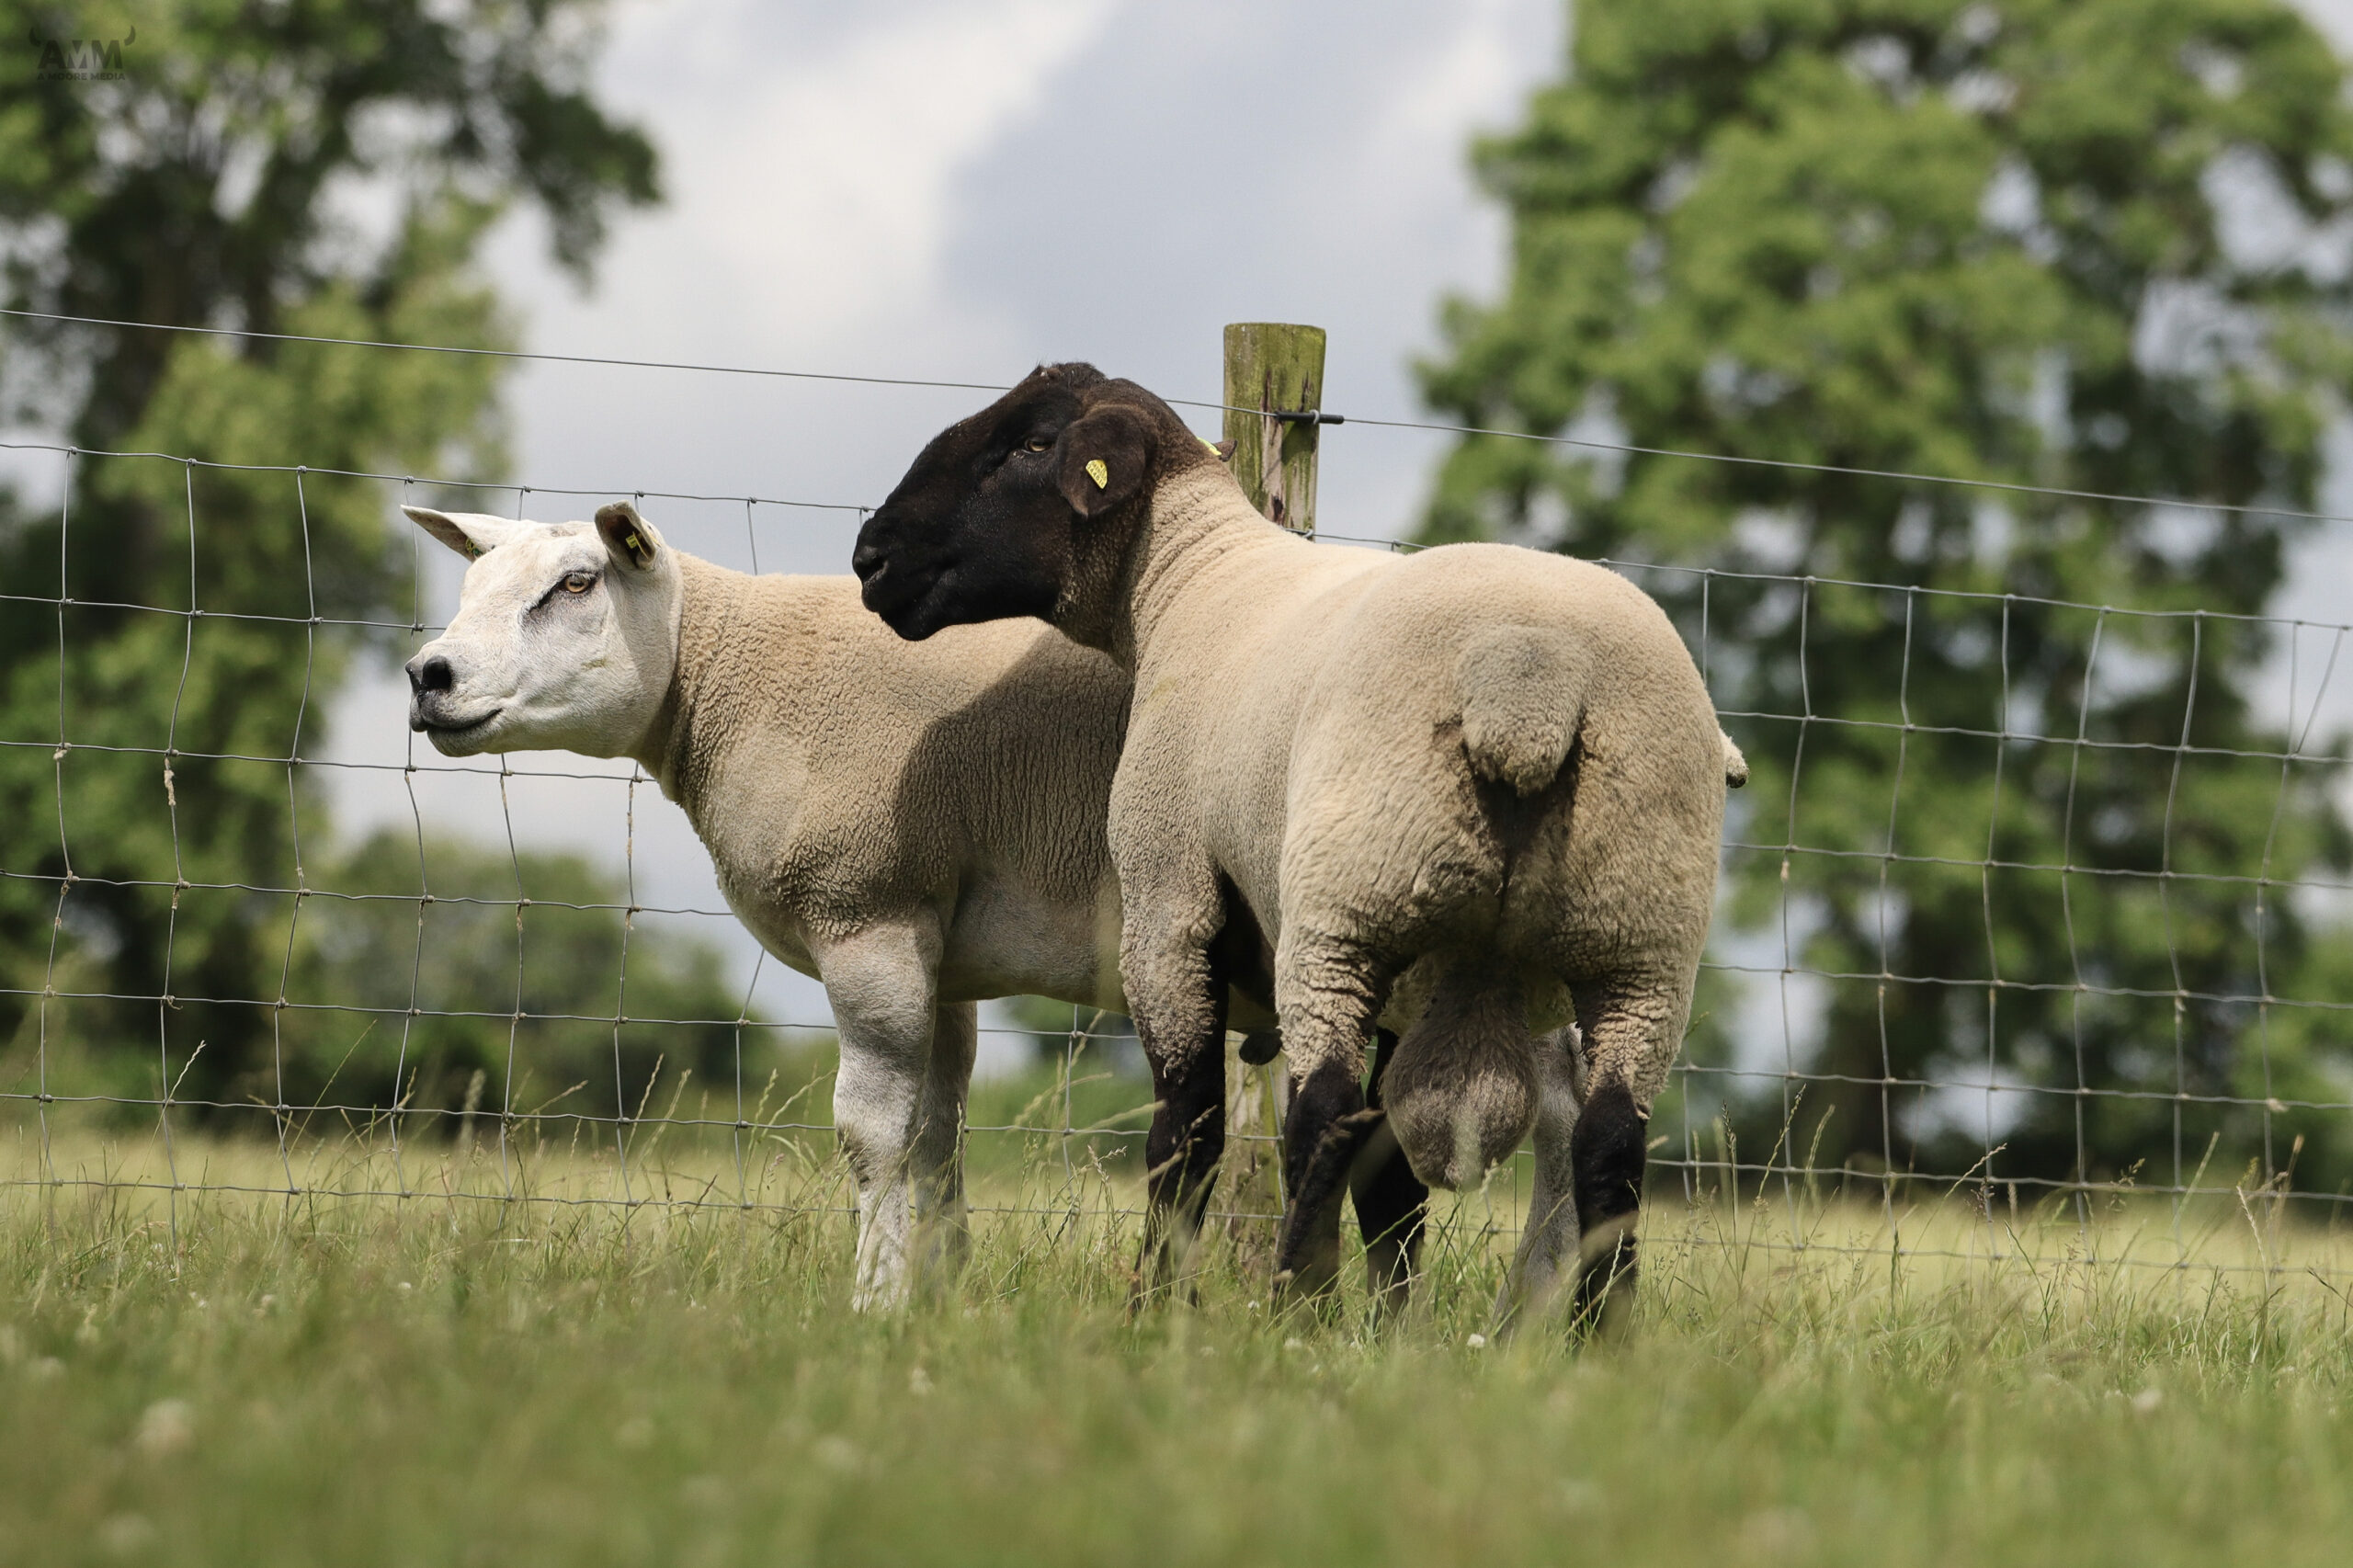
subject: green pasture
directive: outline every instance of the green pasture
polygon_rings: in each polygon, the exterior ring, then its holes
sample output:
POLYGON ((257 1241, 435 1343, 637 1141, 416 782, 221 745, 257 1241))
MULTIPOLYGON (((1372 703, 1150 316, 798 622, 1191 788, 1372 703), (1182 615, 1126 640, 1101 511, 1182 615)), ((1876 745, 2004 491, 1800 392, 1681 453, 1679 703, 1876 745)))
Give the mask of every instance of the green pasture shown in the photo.
POLYGON ((2252 1187, 2175 1206, 2128 1193, 2010 1207, 2002 1189, 1921 1187, 1887 1205, 1776 1187, 1735 1199, 1654 1174, 1642 1306, 1621 1336, 1580 1348, 1546 1331, 1492 1340, 1488 1310, 1517 1215, 1508 1177, 1438 1212, 1421 1301, 1397 1322, 1369 1324, 1359 1290, 1331 1317, 1268 1311, 1245 1220, 1211 1234, 1194 1304, 1126 1314, 1136 1176, 1058 1138, 978 1137, 974 1255, 957 1282, 898 1315, 850 1316, 847 1187, 821 1134, 642 1128, 625 1177, 608 1133, 391 1142, 385 1128, 271 1142, 72 1126, 20 1120, 0 1142, 0 1563, 663 1563, 2341 1562, 2353 1517, 2351 1238, 2252 1187))

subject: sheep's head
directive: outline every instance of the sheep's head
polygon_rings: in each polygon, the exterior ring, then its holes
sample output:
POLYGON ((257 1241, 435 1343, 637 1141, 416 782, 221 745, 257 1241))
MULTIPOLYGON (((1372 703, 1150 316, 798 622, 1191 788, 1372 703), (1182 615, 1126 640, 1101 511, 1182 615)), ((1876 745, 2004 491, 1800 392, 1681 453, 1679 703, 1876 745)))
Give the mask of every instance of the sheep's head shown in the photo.
POLYGON ((676 659, 680 587, 675 553, 631 506, 618 503, 600 509, 593 523, 544 524, 404 506, 412 520, 470 561, 457 613, 445 631, 409 660, 410 723, 446 756, 559 748, 598 756, 628 756, 646 735, 667 695, 676 659))
POLYGON ((920 641, 944 627, 1025 616, 1045 619, 1081 642, 1102 642, 1108 596, 1152 490, 1169 472, 1214 460, 1162 400, 1132 382, 1107 378, 1088 364, 1040 366, 993 405, 949 427, 928 444, 891 494, 861 528, 853 561, 866 604, 904 638, 920 641))

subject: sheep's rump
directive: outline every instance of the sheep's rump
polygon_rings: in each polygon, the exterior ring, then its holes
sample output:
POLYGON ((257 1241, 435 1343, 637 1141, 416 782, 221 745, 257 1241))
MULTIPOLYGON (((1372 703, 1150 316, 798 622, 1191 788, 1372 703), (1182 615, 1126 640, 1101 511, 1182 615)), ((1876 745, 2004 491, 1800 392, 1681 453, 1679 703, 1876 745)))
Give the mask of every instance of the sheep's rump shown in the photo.
MULTIPOLYGON (((1711 915, 1724 788, 1737 766, 1682 641, 1658 606, 1619 575, 1587 563, 1491 547, 1446 547, 1399 563, 1335 620, 1294 751, 1282 918, 1346 936, 1403 968, 1429 959, 1431 990, 1404 1031, 1384 1082, 1383 1103, 1417 1177, 1436 1187, 1474 1183, 1529 1133, 1539 1108, 1538 1044, 1527 988, 1598 983, 1614 974, 1686 974, 1696 962, 1711 915)), ((1623 1063, 1638 1085, 1665 1074, 1663 1061, 1623 1063)), ((1672 1055, 1671 1038, 1643 1049, 1672 1055)))

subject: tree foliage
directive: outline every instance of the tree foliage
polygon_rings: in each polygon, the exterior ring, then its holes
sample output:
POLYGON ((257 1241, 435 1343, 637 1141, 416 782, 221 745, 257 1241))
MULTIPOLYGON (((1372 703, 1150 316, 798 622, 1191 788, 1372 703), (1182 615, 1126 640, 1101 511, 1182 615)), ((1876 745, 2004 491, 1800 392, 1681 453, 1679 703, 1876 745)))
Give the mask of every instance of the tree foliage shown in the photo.
MULTIPOLYGON (((2330 794, 2337 767, 2259 714, 2254 695, 2290 653, 2261 625, 2302 523, 2263 508, 2310 509, 2351 351, 2345 225, 2353 208, 2353 132, 2342 65, 2304 20, 2275 0, 1590 0, 1578 6, 1567 78, 1536 94, 1523 126, 1478 148, 1479 175, 1512 214, 1511 279, 1495 303, 1449 303, 1445 358, 1423 368, 1428 402, 1464 424, 1762 460, 1740 464, 1490 437, 1464 437, 1444 464, 1425 538, 1506 537, 1622 561, 1682 619, 1758 775, 1732 824, 1734 935, 1722 955, 1768 972, 1747 988, 1752 1015, 1790 1019, 1790 1043, 1747 1041, 1746 1143, 1758 1153, 1809 1072, 1793 1133, 1824 1159, 1960 1168, 1979 1153, 1987 1108, 1916 1086, 1966 1074, 2043 1090, 1994 1108, 1997 1176, 2186 1172, 2214 1136, 2233 1157, 2282 1161, 2305 1133, 2304 1178, 2353 1176, 2343 1116, 2294 1109, 2353 1091, 2340 1015, 2286 1004, 2344 1001, 2345 938, 2280 884, 2341 874, 2353 846, 2330 794), (1769 973, 1787 965, 1832 974, 1813 1028, 1806 988, 1769 973), (2044 492, 1926 483, 1873 474, 1942 474, 2044 492), (2174 497, 2248 510, 2100 500, 2100 494, 2174 497), (2146 1096, 2084 1098, 2086 1085, 2146 1096)), ((2315 646, 2305 642, 2297 698, 2312 702, 2315 646)))
MULTIPOLYGON (((11 420, 53 432, 81 450, 57 467, 63 499, 37 507, 0 495, 0 1046, 27 1027, 43 987, 169 1001, 76 1004, 78 1038, 155 1062, 158 1014, 171 1062, 198 1061, 181 1092, 204 1098, 243 1093, 274 1030, 264 999, 278 994, 296 889, 338 860, 313 771, 290 765, 321 751, 327 707, 357 653, 416 614, 385 486, 352 473, 434 472, 447 463, 492 479, 502 460, 495 360, 230 337, 0 317, 0 384, 11 420)), ((58 315, 410 343, 499 347, 509 328, 472 261, 488 225, 520 204, 543 218, 557 259, 584 275, 614 207, 656 197, 654 152, 640 131, 608 118, 585 88, 597 6, 574 1, 176 0, 134 7, 119 79, 14 83, 0 102, 0 245, 8 306, 58 315)), ((0 3, 0 37, 71 35, 78 12, 0 3)))
MULTIPOLYGON (((629 915, 625 883, 578 855, 485 846, 442 835, 381 831, 346 847, 312 847, 305 892, 258 899, 272 948, 242 980, 255 989, 253 1005, 215 1009, 216 1017, 252 1019, 253 1037, 235 1059, 215 1062, 209 1038, 176 1092, 224 1108, 337 1106, 366 1111, 397 1106, 412 1116, 463 1109, 633 1117, 645 1108, 649 1090, 732 1089, 737 1055, 773 1057, 774 1030, 743 1017, 716 949, 653 933, 629 915)), ((49 1076, 52 1093, 151 1097, 157 1066, 152 1025, 136 1050, 53 1051, 49 1076)), ((81 1041, 103 1040, 108 1005, 79 998, 104 960, 69 949, 49 1021, 53 1033, 81 1041)), ((214 1119, 251 1131, 253 1116, 214 1119)))

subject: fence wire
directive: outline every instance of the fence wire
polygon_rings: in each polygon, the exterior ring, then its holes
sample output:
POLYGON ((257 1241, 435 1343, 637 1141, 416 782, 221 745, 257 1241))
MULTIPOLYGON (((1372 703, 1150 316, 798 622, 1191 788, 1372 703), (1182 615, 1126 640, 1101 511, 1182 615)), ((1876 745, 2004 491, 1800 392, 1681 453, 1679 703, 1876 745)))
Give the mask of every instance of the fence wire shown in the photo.
MULTIPOLYGON (((0 603, 55 618, 55 724, 0 734, 0 753, 48 766, 55 862, 0 866, 0 890, 47 912, 39 972, 0 971, 25 1023, 0 1049, 0 1108, 29 1115, 39 1166, 5 1186, 211 1192, 848 1213, 848 1204, 777 1199, 760 1162, 830 1144, 831 1124, 817 1113, 830 1017, 767 1017, 754 1004, 765 956, 730 1005, 669 1008, 631 998, 715 994, 680 981, 681 932, 734 921, 730 911, 638 899, 640 768, 441 757, 412 738, 400 764, 319 755, 313 710, 367 648, 410 653, 436 633, 416 565, 408 619, 324 610, 311 557, 310 486, 325 480, 377 484, 389 501, 471 489, 532 502, 609 494, 9 442, 60 465, 56 583, 0 583, 0 603), (174 603, 74 597, 75 502, 103 464, 176 475, 188 585, 174 603), (274 611, 207 605, 200 560, 238 541, 209 531, 198 481, 210 473, 276 484, 302 524, 300 588, 274 611), (190 863, 184 777, 281 774, 289 858, 224 877, 190 863), (519 793, 557 782, 619 797, 618 888, 562 887, 517 829, 519 793), (230 627, 302 671, 292 704, 234 725, 244 744, 193 743, 181 729, 190 687, 218 677, 199 647, 230 627), (165 657, 129 677, 170 699, 160 734, 114 736, 76 697, 87 628, 149 623, 165 657), (327 786, 336 775, 401 780, 414 887, 331 837, 327 786), (501 890, 473 873, 436 883, 435 790, 494 785, 504 833, 501 890), (187 928, 231 905, 267 941, 275 985, 256 993, 210 985, 222 963, 187 928), (618 1196, 536 1191, 523 1167, 556 1134, 610 1152, 618 1196), (153 1118, 165 1178, 78 1168, 58 1142, 153 1118), (152 987, 98 983, 108 920, 138 909, 163 925, 152 987), (328 1131, 382 1150, 392 1180, 318 1183, 297 1166, 328 1131), (205 1078, 196 1022, 240 1018, 267 1051, 228 1078, 205 1078), (479 1146, 497 1177, 478 1191, 412 1180, 413 1150, 479 1146), (222 1179, 184 1151, 264 1133, 280 1180, 222 1179), (548 977, 533 970, 531 937, 561 926, 570 950, 610 952, 610 972, 548 977), (715 1153, 701 1188, 681 1197, 656 1150, 671 1131, 715 1153), (86 803, 139 819, 104 856, 75 821, 86 803), (512 931, 496 1001, 486 991, 492 931, 512 931), (444 1070, 450 1029, 499 1045, 444 1070), (686 1062, 703 1073, 701 1097, 682 1111, 686 1062), (582 1064, 590 1035, 604 1042, 594 1088, 582 1064)), ((2265 1199, 2334 1218, 2353 1185, 2353 857, 2316 839, 2343 785, 2343 625, 2167 606, 2147 608, 1814 576, 1611 561, 1675 613, 1759 778, 1726 824, 1726 917, 1702 974, 1703 1016, 1654 1122, 1654 1188, 1676 1181, 1688 1198, 1832 1191, 1895 1208, 1909 1189, 1964 1190, 1989 1220, 2002 1201, 2088 1208, 2103 1197, 2265 1199), (2277 744, 2201 740, 2199 705, 2241 701, 2214 687, 2218 643, 2254 637, 2278 650, 2286 680, 2277 744), (1946 685, 1965 674, 1982 721, 1915 719, 1916 685, 1930 664, 1946 685), (1863 1119, 1828 1161, 1810 1100, 1863 1119), (1874 642, 1890 658, 1820 665, 1827 623, 1842 651, 1874 642), (2117 813, 2142 818, 2142 855, 2118 852, 2117 813), (2163 734, 2147 719, 2177 674, 2178 709, 2163 734), (2333 1161, 2347 1172, 2333 1190, 2298 1175, 2333 1161), (2246 820, 2234 835, 2210 831, 2215 801, 2246 820), (1906 811, 1925 768, 1936 770, 1931 807, 1906 811), (2051 648, 2087 650, 2061 681, 2051 648), (1972 952, 1951 934, 1973 903, 1972 952)), ((1077 1170, 1134 1169, 1144 1133, 1133 1083, 1089 1073, 1121 1049, 1120 1030, 1072 1007, 1058 1069, 1017 1116, 975 1117, 967 1147, 1006 1140, 1077 1170)), ((754 571, 763 534, 810 510, 860 517, 858 503, 641 491, 640 501, 740 505, 754 571)), ((1036 1011, 983 1032, 1023 1049, 1062 1029, 1036 1011)), ((1504 1170, 1506 1232, 1525 1173, 1504 1170)), ((1411 548, 1325 533, 1332 547, 1411 548)))

